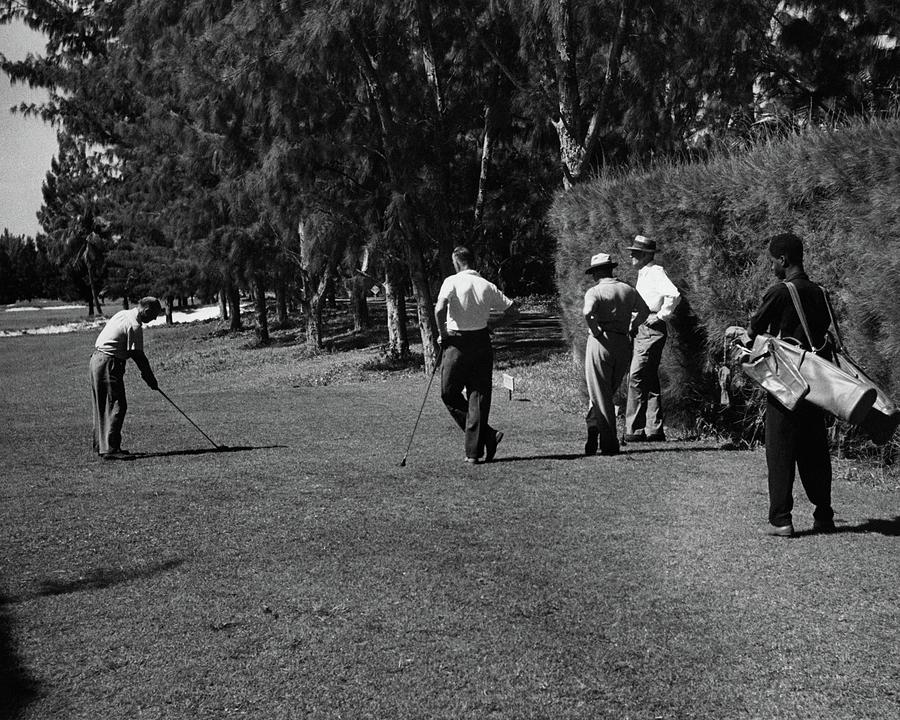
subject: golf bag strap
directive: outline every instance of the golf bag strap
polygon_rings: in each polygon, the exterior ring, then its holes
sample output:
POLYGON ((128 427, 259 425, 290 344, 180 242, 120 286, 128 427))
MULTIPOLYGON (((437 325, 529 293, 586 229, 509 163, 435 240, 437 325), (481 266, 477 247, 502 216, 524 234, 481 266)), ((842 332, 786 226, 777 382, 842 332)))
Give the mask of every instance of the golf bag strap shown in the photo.
MULTIPOLYGON (((789 291, 797 313, 809 344, 811 350, 815 353, 820 352, 827 344, 827 335, 821 347, 816 348, 812 338, 808 322, 800 301, 799 294, 795 285, 789 281, 783 281, 789 291)), ((820 287, 826 300, 832 325, 834 325, 834 320, 825 290, 820 287)))

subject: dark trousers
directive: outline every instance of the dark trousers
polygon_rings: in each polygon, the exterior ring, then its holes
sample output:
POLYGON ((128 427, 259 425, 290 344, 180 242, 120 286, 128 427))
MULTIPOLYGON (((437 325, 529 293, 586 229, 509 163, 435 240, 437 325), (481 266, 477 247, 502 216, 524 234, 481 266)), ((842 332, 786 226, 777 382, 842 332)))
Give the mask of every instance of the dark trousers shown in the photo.
POLYGON ((825 423, 824 411, 802 400, 792 412, 769 396, 767 403, 765 437, 770 505, 769 520, 772 525, 781 526, 792 524, 793 488, 796 467, 808 498, 815 507, 814 518, 826 522, 834 518, 831 503, 832 470, 825 423))
POLYGON ((126 367, 126 360, 116 358, 96 350, 91 357, 89 366, 93 400, 93 449, 100 454, 118 451, 121 445, 121 432, 127 410, 124 376, 126 367))
POLYGON ((489 332, 485 330, 451 334, 444 344, 441 374, 441 397, 452 418, 465 433, 465 449, 467 457, 480 458, 483 453, 486 439, 496 431, 488 425, 492 391, 493 354, 489 332))

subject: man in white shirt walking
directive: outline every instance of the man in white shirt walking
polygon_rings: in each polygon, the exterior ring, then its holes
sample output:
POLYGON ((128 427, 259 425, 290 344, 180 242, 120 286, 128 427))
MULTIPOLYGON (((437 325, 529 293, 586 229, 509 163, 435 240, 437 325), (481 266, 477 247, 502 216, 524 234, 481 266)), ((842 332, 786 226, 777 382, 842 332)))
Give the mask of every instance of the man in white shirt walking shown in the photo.
POLYGON ((128 459, 132 455, 121 448, 121 432, 127 408, 124 378, 126 363, 129 358, 135 361, 146 384, 153 390, 158 390, 158 385, 148 360, 143 351, 143 339, 142 324, 155 320, 163 311, 161 304, 155 297, 144 297, 136 308, 119 311, 106 324, 95 342, 95 349, 90 360, 90 378, 93 396, 93 448, 104 460, 128 459))
POLYGON ((659 369, 663 350, 667 337, 666 321, 670 319, 680 299, 680 293, 661 266, 654 262, 657 247, 656 242, 638 234, 629 248, 633 266, 639 270, 636 288, 650 310, 648 318, 639 328, 634 342, 627 401, 625 442, 665 441, 663 406, 660 391, 659 369))
POLYGON ((492 388, 493 353, 490 336, 490 328, 515 321, 520 315, 517 306, 493 284, 481 277, 474 267, 474 255, 468 248, 460 246, 454 249, 452 259, 456 274, 444 279, 434 308, 443 348, 441 374, 442 399, 455 422, 465 433, 466 461, 470 463, 493 460, 503 434, 488 425, 492 388), (489 318, 491 311, 501 312, 500 316, 494 319, 489 318))

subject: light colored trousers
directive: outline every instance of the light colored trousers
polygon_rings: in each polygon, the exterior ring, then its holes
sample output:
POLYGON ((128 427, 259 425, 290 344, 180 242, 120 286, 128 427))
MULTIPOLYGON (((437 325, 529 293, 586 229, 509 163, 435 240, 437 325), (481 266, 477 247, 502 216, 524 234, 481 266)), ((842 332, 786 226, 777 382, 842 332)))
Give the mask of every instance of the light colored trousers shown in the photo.
POLYGON ((631 344, 627 335, 619 333, 604 333, 602 341, 597 340, 592 334, 588 337, 585 354, 585 376, 590 403, 586 418, 587 428, 596 428, 599 432, 599 450, 616 450, 619 446, 616 430, 615 408, 613 402, 614 394, 628 371, 632 352, 631 344))
POLYGON ((663 434, 664 415, 661 397, 659 371, 663 350, 667 336, 664 323, 660 322, 657 330, 645 324, 641 325, 635 338, 633 357, 631 363, 626 413, 626 434, 639 434, 643 432, 648 436, 658 436, 663 434))
POLYGON ((118 451, 121 444, 121 432, 127 409, 124 379, 126 360, 113 357, 96 350, 91 356, 89 368, 93 399, 93 446, 95 451, 101 454, 118 451))

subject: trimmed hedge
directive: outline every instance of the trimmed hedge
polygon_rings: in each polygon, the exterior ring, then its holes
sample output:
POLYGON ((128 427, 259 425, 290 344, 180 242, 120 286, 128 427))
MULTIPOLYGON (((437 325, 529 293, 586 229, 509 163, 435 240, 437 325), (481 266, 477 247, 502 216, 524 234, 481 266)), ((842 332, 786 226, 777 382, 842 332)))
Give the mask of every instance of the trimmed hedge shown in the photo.
MULTIPOLYGON (((668 419, 673 424, 692 429, 699 417, 715 421, 718 393, 714 364, 721 359, 724 328, 731 324, 745 325, 769 285, 776 281, 769 271, 766 240, 771 234, 791 230, 804 239, 809 277, 829 288, 846 347, 894 398, 900 397, 900 152, 900 119, 851 124, 836 130, 819 130, 760 144, 739 155, 720 156, 704 163, 659 166, 647 171, 600 178, 556 195, 548 216, 557 240, 556 276, 566 331, 573 345, 576 360, 582 362, 587 330, 581 312, 583 295, 591 280, 583 272, 592 254, 604 250, 619 260, 619 276, 633 283, 636 279, 626 248, 638 232, 658 241, 657 259, 686 297, 672 324, 661 372, 668 419)), ((573 380, 583 385, 579 367, 573 380)))

